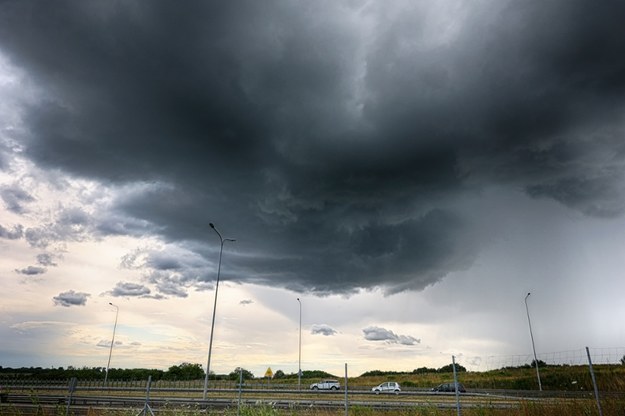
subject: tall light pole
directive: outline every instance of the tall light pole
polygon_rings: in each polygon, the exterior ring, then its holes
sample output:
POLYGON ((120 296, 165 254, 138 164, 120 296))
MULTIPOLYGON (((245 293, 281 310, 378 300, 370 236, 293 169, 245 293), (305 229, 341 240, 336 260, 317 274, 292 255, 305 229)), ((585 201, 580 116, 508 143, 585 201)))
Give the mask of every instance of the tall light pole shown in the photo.
POLYGON ((301 330, 302 326, 301 324, 302 310, 302 306, 300 298, 296 298, 299 304, 299 350, 298 371, 298 389, 301 390, 301 330))
POLYGON ((539 366, 536 353, 534 341, 531 324, 530 316, 528 307, 527 300, 531 293, 527 292, 529 293, 525 296, 525 303, 527 315, 530 334, 532 344, 534 359, 536 370, 539 388, 540 391, 542 391, 542 387, 539 370, 539 366))
POLYGON ((108 375, 109 369, 112 353, 115 336, 116 328, 118 317, 119 307, 109 302, 109 306, 110 305, 116 308, 116 313, 114 326, 112 339, 110 347, 109 355, 106 370, 104 383, 106 386, 108 379, 108 375))
POLYGON ((215 227, 213 223, 209 223, 209 226, 216 232, 220 239, 220 252, 219 257, 217 277, 215 289, 214 303, 210 337, 206 372, 204 384, 203 395, 203 399, 206 399, 207 395, 208 380, 210 371, 210 367, 212 347, 214 329, 216 310, 218 290, 219 286, 220 274, 221 262, 224 243, 225 241, 229 241, 233 242, 237 240, 231 239, 224 239, 219 232, 215 227))

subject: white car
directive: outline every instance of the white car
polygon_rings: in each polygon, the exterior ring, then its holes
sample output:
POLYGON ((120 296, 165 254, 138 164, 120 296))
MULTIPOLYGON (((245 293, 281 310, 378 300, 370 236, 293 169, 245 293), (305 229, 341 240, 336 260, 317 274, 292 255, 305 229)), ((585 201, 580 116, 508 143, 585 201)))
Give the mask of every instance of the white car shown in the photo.
POLYGON ((373 392, 377 394, 382 393, 393 393, 398 394, 401 390, 400 385, 396 382, 384 382, 377 386, 372 388, 372 392, 373 392))
POLYGON ((336 390, 340 389, 340 383, 336 380, 323 380, 319 382, 311 384, 310 387, 311 390, 336 390))

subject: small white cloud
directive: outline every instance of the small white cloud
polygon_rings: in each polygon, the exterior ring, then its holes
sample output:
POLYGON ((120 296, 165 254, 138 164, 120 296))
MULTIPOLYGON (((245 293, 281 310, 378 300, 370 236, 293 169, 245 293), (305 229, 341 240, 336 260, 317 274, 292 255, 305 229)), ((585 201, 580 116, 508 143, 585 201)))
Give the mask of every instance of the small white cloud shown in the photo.
POLYGON ((46 328, 50 328, 60 326, 66 326, 70 325, 66 322, 52 321, 26 321, 11 325, 10 328, 20 331, 26 331, 35 329, 46 328))
POLYGON ((87 298, 92 295, 86 293, 80 292, 76 292, 73 290, 69 290, 69 291, 61 293, 53 298, 54 304, 60 306, 66 307, 75 306, 83 306, 86 304, 87 298))
POLYGON ((329 326, 325 324, 314 324, 316 325, 312 325, 311 332, 314 335, 318 334, 326 336, 331 336, 337 334, 337 331, 329 326))
POLYGON ((143 285, 129 282, 118 282, 113 290, 109 292, 112 296, 119 297, 123 297, 128 296, 137 297, 146 296, 150 295, 151 291, 149 288, 143 285))
POLYGON ((15 272, 21 274, 30 276, 43 274, 47 271, 44 267, 34 266, 28 266, 28 267, 21 269, 15 269, 15 272))
MULTIPOLYGON (((110 348, 111 344, 111 341, 109 340, 101 340, 95 345, 98 347, 106 348, 110 348)), ((118 340, 115 340, 114 346, 117 348, 117 347, 121 347, 123 346, 123 342, 118 340)))
POLYGON ((366 340, 371 341, 382 341, 388 343, 406 345, 413 345, 418 344, 422 341, 412 336, 404 335, 397 335, 392 331, 381 327, 371 326, 363 329, 364 336, 366 340))

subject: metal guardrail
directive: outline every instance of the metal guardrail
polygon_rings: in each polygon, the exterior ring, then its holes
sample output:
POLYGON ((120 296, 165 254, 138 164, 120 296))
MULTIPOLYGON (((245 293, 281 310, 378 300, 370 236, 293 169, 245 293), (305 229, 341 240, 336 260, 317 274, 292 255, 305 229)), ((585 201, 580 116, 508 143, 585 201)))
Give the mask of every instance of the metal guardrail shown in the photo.
MULTIPOLYGON (((176 398, 149 398, 150 406, 155 409, 170 407, 180 408, 181 407, 198 409, 235 407, 239 405, 246 406, 254 406, 263 405, 275 408, 282 408, 301 409, 305 408, 330 409, 342 408, 345 404, 340 393, 335 392, 332 394, 319 396, 315 399, 307 398, 296 398, 288 399, 284 398, 268 397, 264 399, 250 398, 239 401, 234 397, 228 398, 221 397, 206 399, 176 398)), ((40 395, 35 398, 29 395, 11 395, 9 405, 20 407, 56 407, 70 405, 74 408, 138 408, 145 404, 145 399, 138 397, 84 396, 75 396, 70 399, 64 396, 52 395, 40 395)), ((367 395, 371 400, 350 400, 350 406, 360 406, 375 409, 393 409, 420 406, 454 407, 453 396, 431 395, 440 400, 432 401, 397 400, 394 395, 383 400, 379 400, 377 396, 367 395)), ((490 402, 489 407, 502 408, 518 407, 518 400, 502 400, 496 403, 490 402)), ((467 402, 463 407, 469 407, 482 404, 467 402)), ((268 393, 265 389, 261 393, 268 393)))
MULTIPOLYGON (((6 379, 0 378, 0 392, 63 391, 68 391, 69 380, 48 380, 6 379)), ((484 389, 471 389, 468 393, 498 396, 546 398, 551 397, 578 398, 585 398, 592 395, 592 391, 518 390, 484 389)), ((110 380, 105 387, 103 380, 77 380, 76 390, 85 391, 130 392, 145 391, 147 384, 147 380, 134 380, 130 381, 110 380)), ((151 383, 151 392, 158 393, 176 392, 181 393, 194 393, 201 392, 203 388, 203 381, 178 381, 160 380, 151 383)), ((297 392, 298 393, 310 391, 307 386, 299 390, 296 384, 278 383, 270 383, 259 381, 246 381, 241 387, 244 392, 273 391, 281 391, 285 393, 297 392)), ((239 387, 238 383, 231 381, 210 381, 208 391, 236 391, 239 387)), ((349 394, 367 394, 371 393, 370 387, 349 385, 349 394)), ((431 393, 428 388, 409 388, 403 387, 402 394, 416 394, 431 393)), ((601 392, 601 396, 620 397, 625 397, 625 392, 601 392)), ((332 391, 318 390, 317 394, 328 394, 332 391)), ((338 392, 344 392, 343 387, 338 392)))
MULTIPOLYGON (((368 389, 329 391, 316 391, 292 389, 210 389, 208 399, 201 399, 202 388, 151 388, 148 380, 147 389, 142 387, 106 388, 74 385, 75 390, 71 390, 72 384, 62 387, 56 384, 44 385, 34 388, 31 383, 25 391, 5 393, 7 398, 0 405, 0 415, 5 405, 18 408, 23 416, 40 414, 40 407, 54 409, 57 414, 64 407, 75 415, 86 415, 89 409, 100 408, 122 408, 131 409, 148 408, 156 411, 172 407, 186 409, 212 409, 235 408, 239 406, 269 406, 273 408, 294 409, 337 409, 349 406, 357 406, 383 410, 423 407, 454 408, 454 393, 441 393, 420 389, 403 391, 399 394, 374 394, 368 389), (180 393, 188 397, 175 397, 180 393), (187 396, 196 394, 198 398, 187 396)), ((518 390, 513 392, 497 390, 483 390, 461 394, 462 408, 483 407, 502 409, 518 408, 525 401, 536 401, 548 405, 556 405, 563 400, 569 400, 569 391, 566 396, 542 393, 533 390, 531 396, 520 396, 518 390)), ((583 398, 587 400, 592 398, 592 394, 585 392, 583 398)), ((621 398, 625 398, 625 393, 619 393, 621 398)), ((576 396, 573 400, 578 400, 581 396, 576 396)))

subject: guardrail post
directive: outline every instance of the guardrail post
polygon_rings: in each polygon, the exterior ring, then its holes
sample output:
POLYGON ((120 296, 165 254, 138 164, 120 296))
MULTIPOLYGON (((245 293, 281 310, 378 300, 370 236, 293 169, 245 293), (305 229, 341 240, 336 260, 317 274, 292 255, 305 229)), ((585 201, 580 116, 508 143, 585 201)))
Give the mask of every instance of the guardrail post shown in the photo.
POLYGON ((598 409, 599 413, 600 416, 603 416, 599 395, 598 389, 593 368, 590 354, 589 349, 587 346, 586 349, 589 364, 589 368, 594 388, 594 391, 596 399, 598 409))
POLYGON ((457 416, 461 416, 461 411, 459 395, 459 389, 457 377, 456 365, 455 361, 455 357, 456 356, 452 355, 452 363, 454 380, 455 394, 456 398, 457 416))
POLYGON ((345 416, 348 416, 348 374, 347 363, 345 363, 345 388, 344 386, 345 394, 345 416))
POLYGON ((241 399, 242 387, 242 367, 239 367, 239 378, 238 395, 238 399, 237 416, 240 416, 241 399))
POLYGON ((152 380, 151 374, 148 378, 146 389, 146 397, 144 407, 140 413, 136 416, 142 415, 146 416, 146 414, 148 410, 151 415, 151 416, 155 416, 149 404, 149 399, 151 384, 151 378, 152 380))
POLYGON ((70 415, 69 414, 69 411, 73 396, 74 391, 75 393, 77 383, 77 379, 78 378, 74 377, 70 379, 69 386, 69 395, 67 403, 66 412, 66 416, 70 415))

